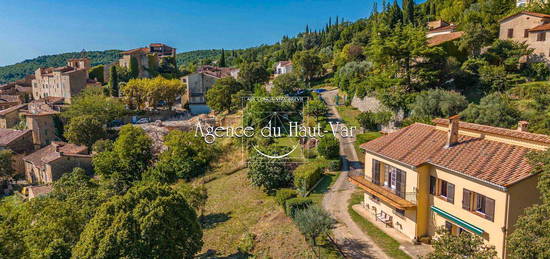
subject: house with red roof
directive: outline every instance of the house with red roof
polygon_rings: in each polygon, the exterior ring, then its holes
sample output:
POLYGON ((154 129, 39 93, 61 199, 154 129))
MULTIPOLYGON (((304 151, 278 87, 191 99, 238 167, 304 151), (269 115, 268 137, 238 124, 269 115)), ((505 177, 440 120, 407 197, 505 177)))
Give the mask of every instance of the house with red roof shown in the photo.
POLYGON ((23 158, 25 165, 25 175, 28 182, 32 184, 38 183, 43 184, 51 183, 60 178, 63 174, 72 172, 73 169, 78 167, 90 172, 92 171, 91 156, 88 152, 88 147, 62 142, 54 142, 49 145, 23 158))
MULTIPOLYGON (((161 59, 170 58, 176 58, 176 48, 171 47, 165 44, 159 43, 153 43, 148 46, 137 48, 121 52, 122 56, 118 61, 118 65, 125 68, 130 69, 130 63, 133 58, 137 62, 139 74, 138 77, 143 78, 150 77, 149 69, 154 66, 154 67, 158 67, 160 63, 161 59)), ((106 67, 106 73, 108 68, 106 67)))
POLYGON ((495 247, 499 258, 506 258, 506 239, 514 230, 514 224, 525 208, 539 202, 539 194, 536 188, 538 175, 532 173, 532 168, 527 157, 528 153, 546 150, 550 147, 550 136, 527 132, 527 122, 520 122, 517 130, 506 129, 464 122, 460 121, 458 115, 447 119, 435 119, 432 125, 417 123, 361 145, 365 153, 365 165, 364 174, 349 177, 350 181, 364 191, 364 199, 361 205, 355 206, 370 220, 383 222, 414 242, 422 241, 427 242, 435 236, 437 228, 445 228, 453 234, 465 232, 482 237, 486 243, 495 247))

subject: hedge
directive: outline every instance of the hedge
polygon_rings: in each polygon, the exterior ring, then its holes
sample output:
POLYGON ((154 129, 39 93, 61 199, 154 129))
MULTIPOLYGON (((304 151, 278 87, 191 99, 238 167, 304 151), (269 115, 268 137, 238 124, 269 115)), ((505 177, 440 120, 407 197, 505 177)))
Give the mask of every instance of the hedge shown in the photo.
POLYGON ((276 197, 275 197, 277 204, 278 204, 284 207, 285 206, 285 202, 289 199, 297 197, 297 193, 296 190, 285 188, 284 188, 276 191, 276 197))
POLYGON ((304 198, 300 197, 298 198, 292 198, 287 200, 285 204, 285 213, 292 218, 293 218, 297 210, 299 210, 307 208, 314 203, 313 202, 310 198, 304 198))
POLYGON ((300 165, 295 169, 294 174, 294 186, 300 189, 304 190, 308 190, 313 187, 322 176, 322 174, 327 165, 326 161, 314 161, 309 163, 300 165))

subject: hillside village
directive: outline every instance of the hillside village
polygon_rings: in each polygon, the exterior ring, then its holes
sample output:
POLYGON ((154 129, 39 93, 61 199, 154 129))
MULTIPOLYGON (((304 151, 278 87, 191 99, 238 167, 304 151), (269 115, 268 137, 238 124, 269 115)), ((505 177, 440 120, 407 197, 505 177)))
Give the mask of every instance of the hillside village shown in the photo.
POLYGON ((179 64, 177 49, 160 42, 112 53, 100 64, 85 51, 55 67, 37 67, 33 73, 0 85, 0 233, 0 258, 449 258, 547 258, 550 202, 550 35, 550 5, 542 1, 473 0, 429 0, 422 3, 406 0, 374 6, 371 15, 353 22, 332 16, 322 29, 309 28, 294 37, 285 36, 276 44, 237 50, 218 50, 179 64), (287 134, 265 137, 263 127, 285 127, 290 120, 324 130, 324 137, 293 137, 287 134), (231 127, 251 128, 254 137, 221 138, 231 127), (207 143, 204 135, 197 136, 197 125, 212 128, 215 141, 207 143), (352 138, 342 134, 349 126, 359 130, 352 138))

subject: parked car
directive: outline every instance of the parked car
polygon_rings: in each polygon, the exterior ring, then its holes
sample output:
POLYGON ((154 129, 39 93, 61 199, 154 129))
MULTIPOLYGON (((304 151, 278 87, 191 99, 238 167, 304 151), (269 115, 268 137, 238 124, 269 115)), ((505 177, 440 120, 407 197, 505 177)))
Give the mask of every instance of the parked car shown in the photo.
POLYGON ((150 122, 148 118, 142 118, 138 120, 137 120, 135 124, 141 124, 148 123, 150 122))

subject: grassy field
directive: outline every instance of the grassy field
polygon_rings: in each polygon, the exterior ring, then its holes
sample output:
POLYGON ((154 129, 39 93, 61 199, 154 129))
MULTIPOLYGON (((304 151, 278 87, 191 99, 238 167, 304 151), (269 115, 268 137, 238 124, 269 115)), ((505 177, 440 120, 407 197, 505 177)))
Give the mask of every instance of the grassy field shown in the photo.
POLYGON ((360 127, 359 123, 356 118, 356 117, 362 112, 357 109, 353 107, 349 106, 337 106, 338 113, 339 113, 343 121, 349 126, 353 126, 360 127))
POLYGON ((374 241, 386 254, 392 258, 401 259, 411 259, 408 255, 399 249, 400 244, 377 227, 367 220, 365 219, 352 209, 352 206, 361 202, 363 198, 363 194, 359 192, 353 194, 349 202, 348 209, 349 213, 356 224, 358 224, 365 234, 369 235, 374 241))
POLYGON ((325 174, 321 180, 321 181, 310 194, 308 197, 312 199, 315 203, 321 206, 322 200, 324 195, 334 183, 338 177, 338 173, 332 173, 328 174, 325 174))
POLYGON ((288 137, 283 137, 279 138, 275 138, 275 145, 278 146, 283 146, 287 147, 292 148, 296 145, 298 146, 288 157, 294 161, 301 161, 305 160, 303 153, 302 147, 303 146, 299 145, 299 141, 298 138, 288 137))
POLYGON ((284 215, 282 208, 275 203, 274 199, 255 187, 251 186, 246 178, 246 169, 230 175, 225 175, 205 184, 208 190, 209 197, 203 219, 204 237, 203 236, 204 245, 200 257, 205 258, 225 257, 232 258, 247 258, 245 254, 239 253, 238 249, 241 238, 248 233, 254 236, 253 248, 251 254, 262 256, 268 256, 272 258, 309 258, 313 257, 311 249, 301 234, 290 219, 284 215))

